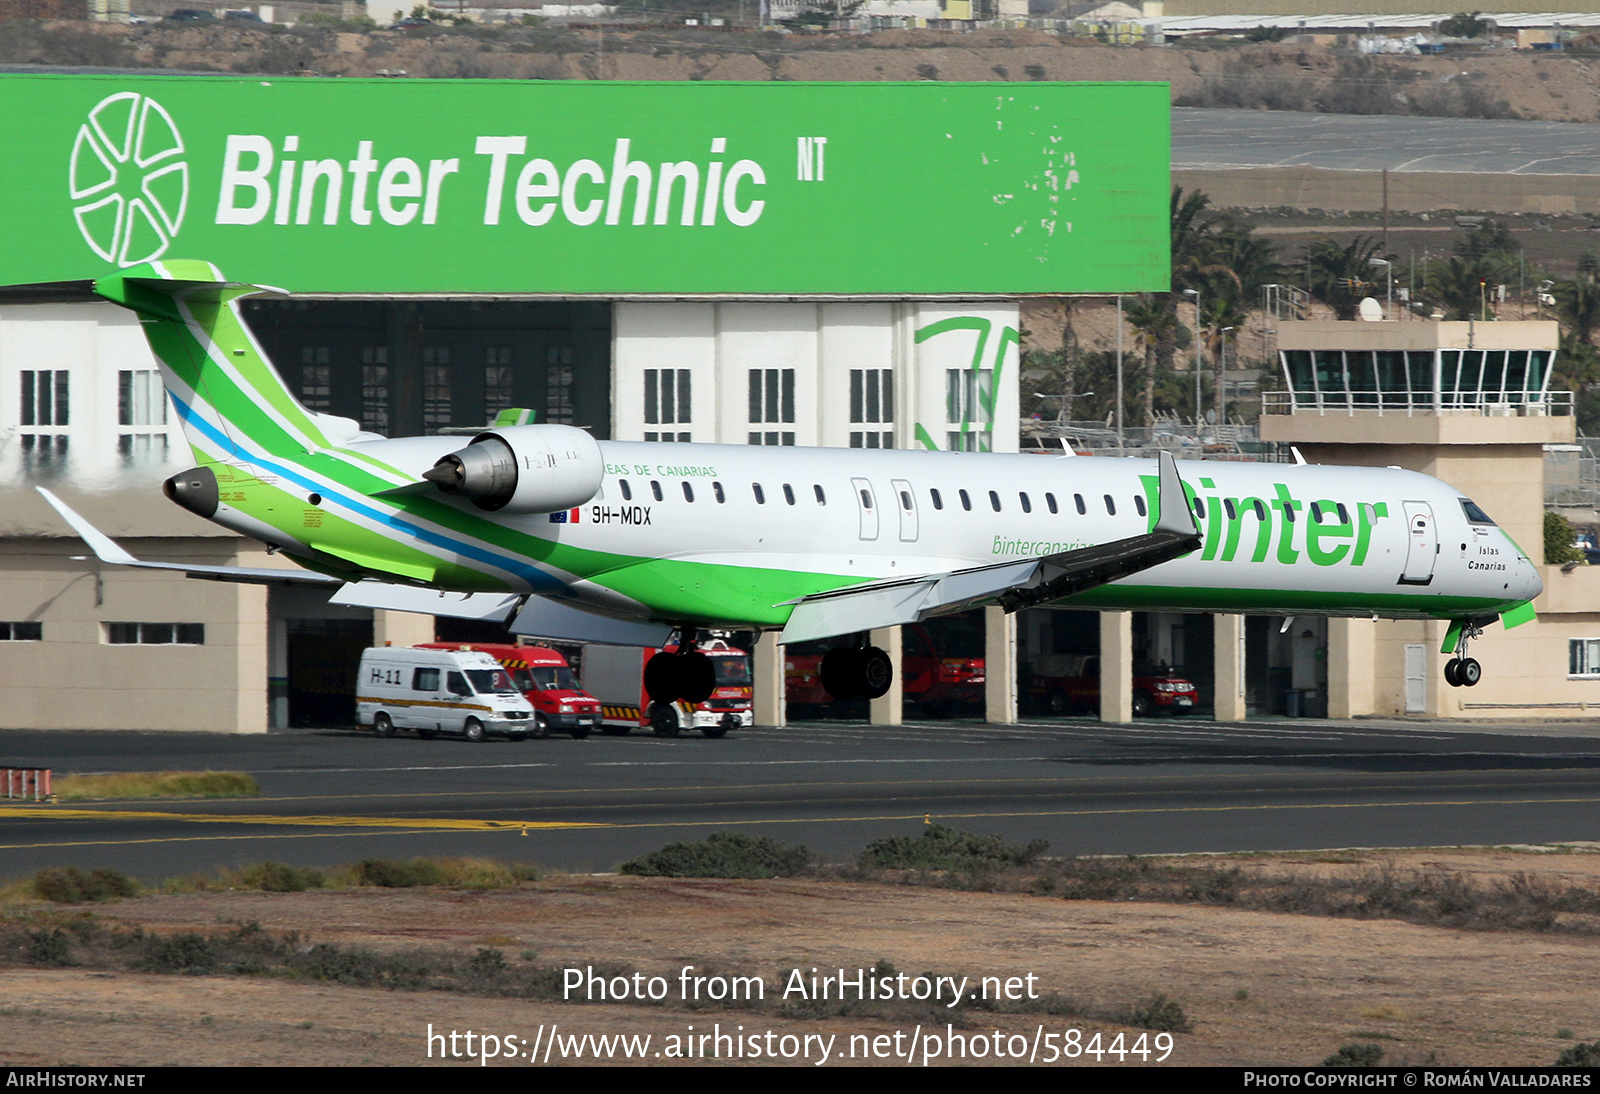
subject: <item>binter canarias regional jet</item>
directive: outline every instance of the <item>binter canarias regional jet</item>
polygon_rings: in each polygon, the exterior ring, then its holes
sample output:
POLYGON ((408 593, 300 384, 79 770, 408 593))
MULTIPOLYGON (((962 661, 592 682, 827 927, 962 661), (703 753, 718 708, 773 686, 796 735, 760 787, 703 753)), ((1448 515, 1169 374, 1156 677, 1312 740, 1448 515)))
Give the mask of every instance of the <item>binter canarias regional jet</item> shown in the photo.
MULTIPOLYGON (((703 628, 779 629, 784 642, 861 632, 989 604, 1015 609, 1059 601, 1083 608, 1367 616, 1448 620, 1449 683, 1475 685, 1482 671, 1465 644, 1498 616, 1509 626, 1527 620, 1542 583, 1526 555, 1479 507, 1439 479, 1394 469, 1214 462, 1191 464, 1184 483, 1170 455, 1159 460, 597 441, 581 429, 539 423, 487 428, 476 437, 379 438, 346 419, 310 411, 296 400, 241 319, 236 300, 263 289, 226 281, 205 262, 169 261, 134 267, 100 279, 0 290, 0 302, 106 299, 138 313, 198 465, 166 481, 166 495, 183 507, 289 555, 305 570, 190 566, 138 561, 46 492, 46 496, 107 563, 181 570, 193 577, 327 586, 336 602, 503 619, 519 634, 657 646, 676 628, 678 651, 651 659, 646 683, 655 701, 700 700, 711 690, 712 668, 692 639, 703 628)), ((824 683, 836 697, 883 695, 891 680, 884 651, 863 646, 833 651, 824 665, 824 683)))

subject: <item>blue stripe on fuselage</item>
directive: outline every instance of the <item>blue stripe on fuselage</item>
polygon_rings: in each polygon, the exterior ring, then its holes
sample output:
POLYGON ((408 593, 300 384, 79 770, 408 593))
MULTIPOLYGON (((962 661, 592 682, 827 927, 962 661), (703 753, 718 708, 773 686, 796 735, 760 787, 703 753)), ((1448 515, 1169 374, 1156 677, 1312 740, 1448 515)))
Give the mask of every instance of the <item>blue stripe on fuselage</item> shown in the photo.
POLYGON ((417 526, 393 514, 369 506, 307 478, 284 465, 271 462, 248 452, 194 413, 193 409, 173 394, 172 400, 185 426, 190 424, 232 456, 253 466, 272 471, 312 492, 321 493, 352 511, 393 529, 432 545, 456 552, 475 561, 514 573, 527 581, 532 591, 539 595, 570 595, 570 590, 560 579, 529 565, 509 560, 481 548, 417 526))

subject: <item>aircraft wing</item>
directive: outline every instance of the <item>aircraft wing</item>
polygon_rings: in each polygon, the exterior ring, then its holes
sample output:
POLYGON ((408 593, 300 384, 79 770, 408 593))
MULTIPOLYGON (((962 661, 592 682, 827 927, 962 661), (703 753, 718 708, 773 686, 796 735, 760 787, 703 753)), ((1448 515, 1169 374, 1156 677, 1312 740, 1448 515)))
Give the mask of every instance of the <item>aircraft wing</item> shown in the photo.
POLYGON ((994 602, 1009 612, 1072 596, 1177 558, 1201 547, 1201 538, 1171 454, 1161 452, 1156 525, 1147 533, 1062 553, 916 577, 871 582, 799 598, 779 640, 790 643, 909 623, 994 602))
POLYGON ((79 535, 102 562, 129 567, 183 572, 191 578, 258 584, 297 585, 332 589, 344 583, 341 579, 305 570, 200 565, 196 564, 151 562, 137 559, 43 487, 35 487, 44 498, 79 535))

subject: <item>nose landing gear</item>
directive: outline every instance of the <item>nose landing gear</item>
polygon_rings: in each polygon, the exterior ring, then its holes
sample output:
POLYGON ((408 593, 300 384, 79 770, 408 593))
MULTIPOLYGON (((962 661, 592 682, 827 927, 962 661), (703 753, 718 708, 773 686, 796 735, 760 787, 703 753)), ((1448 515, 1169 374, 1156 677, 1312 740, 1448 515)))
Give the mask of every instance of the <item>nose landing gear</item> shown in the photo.
POLYGON ((1474 686, 1482 679, 1482 667, 1476 659, 1466 656, 1469 641, 1480 636, 1483 632, 1481 627, 1470 623, 1464 623, 1456 647, 1456 655, 1444 667, 1444 678, 1451 687, 1474 686))

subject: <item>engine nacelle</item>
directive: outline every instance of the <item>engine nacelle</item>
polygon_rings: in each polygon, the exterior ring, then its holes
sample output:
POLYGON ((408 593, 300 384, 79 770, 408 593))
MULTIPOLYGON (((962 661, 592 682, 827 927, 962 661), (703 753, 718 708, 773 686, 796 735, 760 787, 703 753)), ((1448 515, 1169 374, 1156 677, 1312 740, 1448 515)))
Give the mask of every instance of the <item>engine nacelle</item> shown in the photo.
POLYGON ((563 425, 539 424, 508 427, 479 434, 464 448, 440 459, 423 477, 438 484, 441 491, 466 497, 482 510, 521 514, 551 513, 584 505, 597 494, 604 474, 604 461, 597 443, 585 430, 563 425))

